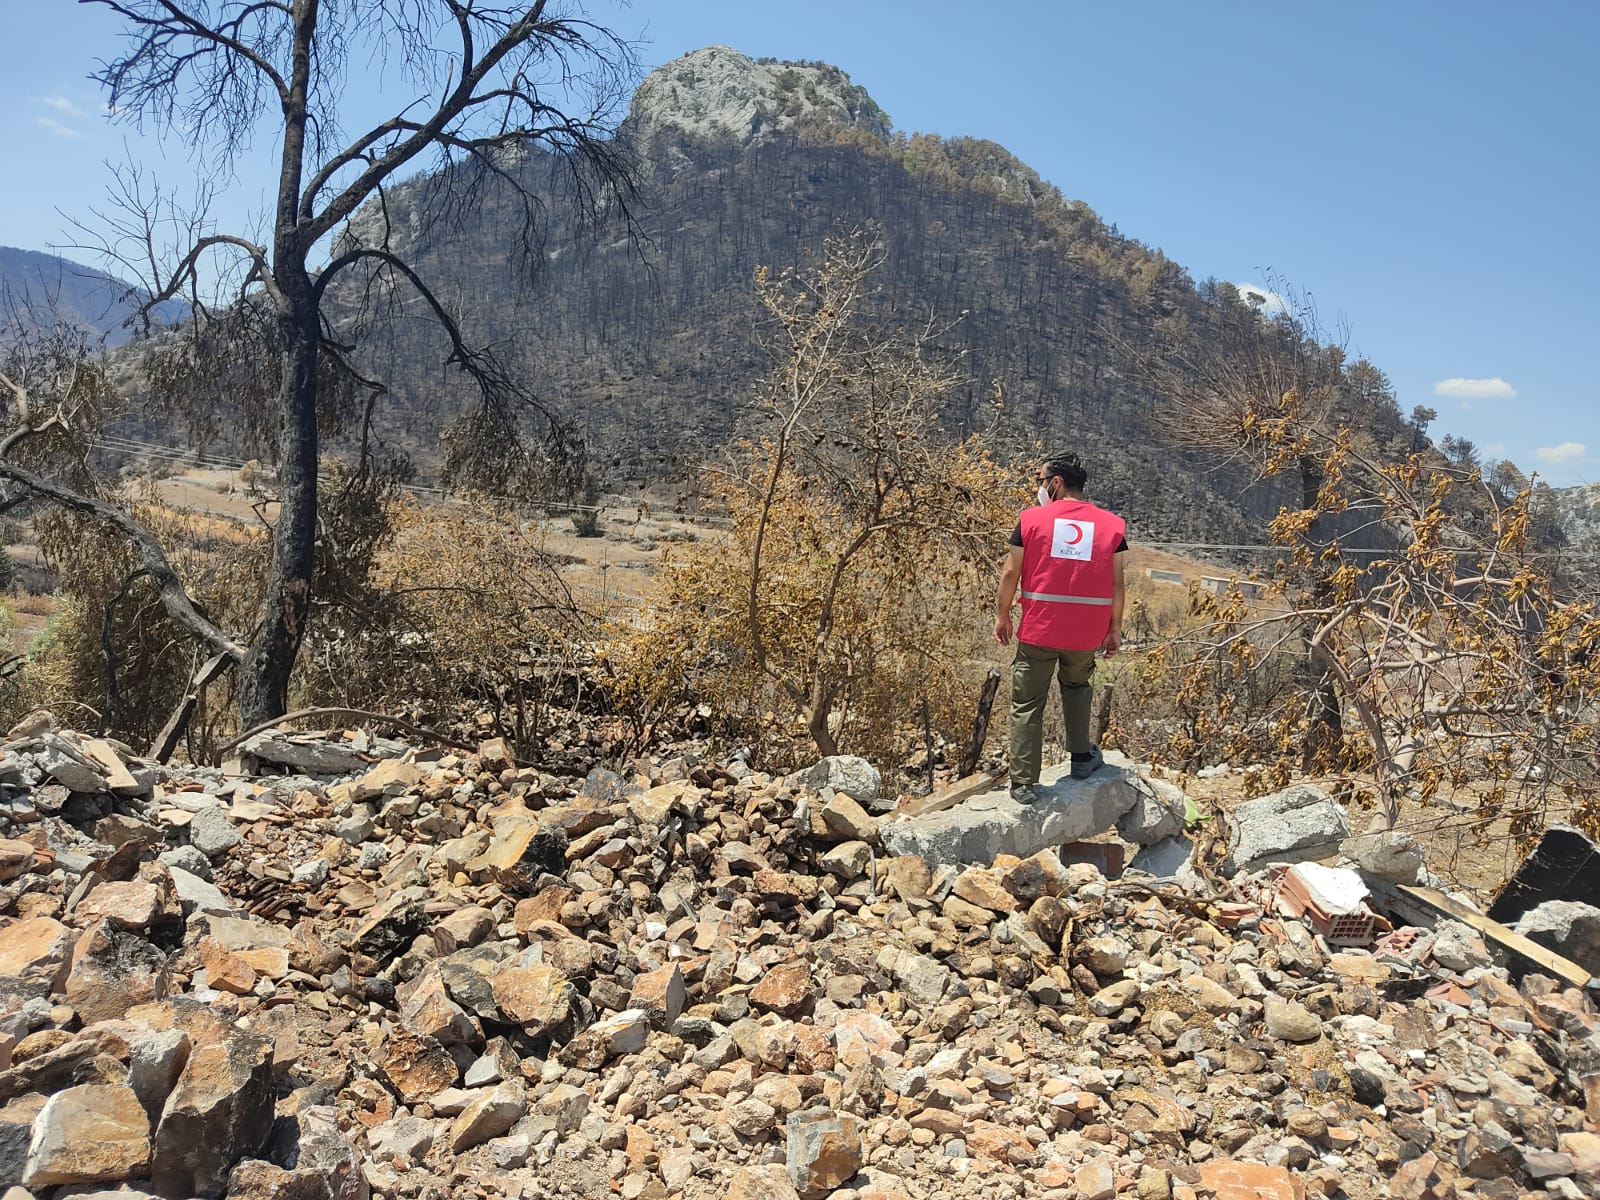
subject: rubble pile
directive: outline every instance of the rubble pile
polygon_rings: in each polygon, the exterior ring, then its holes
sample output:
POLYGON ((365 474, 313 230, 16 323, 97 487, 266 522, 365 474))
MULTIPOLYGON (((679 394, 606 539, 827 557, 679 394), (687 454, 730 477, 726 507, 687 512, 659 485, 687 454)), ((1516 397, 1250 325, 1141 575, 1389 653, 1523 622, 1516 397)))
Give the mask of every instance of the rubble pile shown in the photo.
POLYGON ((148 764, 111 742, 42 730, 0 748, 0 1190, 10 1200, 99 1194, 271 1198, 622 1196, 623 1200, 928 1200, 945 1197, 1175 1200, 1395 1196, 1404 1200, 1600 1196, 1600 1019, 1588 995, 1533 973, 1515 983, 1464 925, 1377 931, 1371 947, 1340 948, 1273 904, 1275 864, 1307 858, 1305 794, 1279 804, 1284 846, 1255 828, 1241 857, 1264 873, 1220 880, 1186 866, 1162 877, 1130 870, 1116 880, 1050 849, 969 866, 885 851, 894 814, 878 815, 859 770, 777 778, 683 756, 567 780, 516 765, 502 742, 462 755, 364 739, 262 739, 245 747, 256 773, 148 764))

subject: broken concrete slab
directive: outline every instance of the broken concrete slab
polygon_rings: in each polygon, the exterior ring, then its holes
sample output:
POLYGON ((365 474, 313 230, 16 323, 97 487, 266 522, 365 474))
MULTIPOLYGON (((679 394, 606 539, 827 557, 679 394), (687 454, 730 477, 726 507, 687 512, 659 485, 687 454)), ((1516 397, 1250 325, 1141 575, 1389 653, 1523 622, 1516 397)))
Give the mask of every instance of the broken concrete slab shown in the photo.
POLYGON ((1117 832, 1126 840, 1142 846, 1148 846, 1183 834, 1186 824, 1186 797, 1181 789, 1168 782, 1150 777, 1129 764, 1132 784, 1136 792, 1133 804, 1118 820, 1117 832))
POLYGON ((316 735, 299 734, 263 733, 251 738, 239 747, 241 754, 313 775, 334 776, 365 772, 373 765, 374 756, 350 744, 316 735))
POLYGON ((871 807, 878 801, 881 787, 881 774, 871 763, 860 757, 845 755, 824 757, 809 768, 789 776, 786 782, 820 791, 825 788, 848 795, 855 800, 871 807))
POLYGON ((948 810, 885 821, 879 834, 888 852, 897 855, 919 855, 931 864, 990 864, 1000 853, 1026 858, 1043 849, 1055 847, 1116 828, 1122 837, 1140 844, 1161 841, 1173 832, 1173 805, 1177 806, 1176 830, 1182 830, 1182 793, 1152 790, 1125 756, 1107 751, 1106 766, 1084 781, 1070 779, 1070 763, 1061 763, 1043 772, 1035 805, 1019 805, 1004 788, 981 793, 948 810))
POLYGON ((1135 855, 1128 868, 1132 871, 1141 871, 1158 878, 1173 878, 1189 866, 1194 850, 1193 840, 1186 835, 1178 835, 1145 846, 1135 855))
POLYGON ((1557 823, 1546 829, 1538 844, 1504 886, 1488 911, 1490 918, 1512 926, 1528 911, 1549 900, 1591 901, 1600 894, 1600 847, 1582 831, 1570 825, 1557 823))
POLYGON ((1382 830, 1354 836, 1341 843, 1340 852, 1357 865, 1363 873, 1391 883, 1414 885, 1422 880, 1425 862, 1424 851, 1410 832, 1401 830, 1382 830))
POLYGON ((1228 862, 1224 864, 1225 873, 1250 873, 1271 864, 1308 862, 1335 855, 1351 833, 1344 809, 1321 789, 1309 784, 1297 784, 1281 791, 1246 802, 1237 808, 1232 818, 1233 831, 1228 862))
POLYGON ((1514 927, 1517 932, 1588 969, 1592 974, 1600 975, 1600 908, 1578 901, 1556 901, 1544 902, 1524 914, 1514 927))

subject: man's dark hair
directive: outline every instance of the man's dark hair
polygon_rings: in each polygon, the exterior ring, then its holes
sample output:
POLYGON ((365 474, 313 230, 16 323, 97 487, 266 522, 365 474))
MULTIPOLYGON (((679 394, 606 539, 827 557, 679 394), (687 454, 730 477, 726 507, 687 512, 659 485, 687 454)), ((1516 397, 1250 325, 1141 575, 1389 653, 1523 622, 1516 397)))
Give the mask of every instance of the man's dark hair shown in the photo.
POLYGON ((1069 452, 1063 452, 1051 455, 1046 461, 1046 468, 1051 476, 1059 476, 1068 490, 1082 492, 1086 486, 1088 475, 1087 471, 1076 454, 1069 452))

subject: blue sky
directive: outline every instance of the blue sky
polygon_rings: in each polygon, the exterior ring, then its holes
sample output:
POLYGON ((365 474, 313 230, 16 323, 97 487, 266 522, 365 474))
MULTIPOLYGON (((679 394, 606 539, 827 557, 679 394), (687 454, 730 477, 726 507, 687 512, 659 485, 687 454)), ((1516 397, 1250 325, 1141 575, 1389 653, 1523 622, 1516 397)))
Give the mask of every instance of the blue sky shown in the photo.
MULTIPOLYGON (((1600 46, 1600 3, 1558 0, 1522 7, 1465 0, 1293 5, 1243 0, 998 1, 982 6, 930 0, 806 0, 638 0, 630 6, 595 2, 591 13, 641 43, 647 67, 715 42, 752 54, 829 61, 848 71, 904 130, 994 139, 1126 234, 1162 249, 1194 275, 1262 285, 1270 270, 1314 297, 1326 325, 1347 327, 1349 344, 1391 375, 1403 410, 1425 403, 1440 411, 1434 433, 1455 432, 1559 485, 1600 479, 1600 376, 1590 359, 1600 321, 1600 238, 1593 215, 1600 190, 1600 104, 1591 63, 1600 46)), ((165 150, 104 119, 89 70, 116 46, 114 17, 61 0, 3 0, 0 33, 12 51, 0 88, 0 106, 11 115, 12 165, 24 167, 27 186, 0 188, 0 243, 44 249, 74 240, 61 212, 87 219, 127 147, 167 182, 189 187, 194 170, 180 145, 165 150)), ((264 208, 265 176, 247 168, 218 211, 234 225, 264 208)), ((376 106, 375 84, 351 81, 351 102, 376 106)))

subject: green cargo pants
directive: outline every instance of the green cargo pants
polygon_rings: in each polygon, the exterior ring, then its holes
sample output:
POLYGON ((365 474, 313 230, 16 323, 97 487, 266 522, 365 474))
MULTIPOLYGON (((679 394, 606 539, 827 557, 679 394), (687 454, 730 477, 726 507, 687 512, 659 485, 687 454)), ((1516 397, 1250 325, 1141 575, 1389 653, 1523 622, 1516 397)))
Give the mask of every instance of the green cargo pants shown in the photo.
POLYGON ((1091 686, 1096 650, 1060 650, 1017 642, 1012 668, 1010 747, 1010 781, 1013 786, 1037 784, 1041 769, 1043 717, 1053 675, 1059 674, 1061 698, 1070 751, 1079 755, 1090 752, 1091 686))

